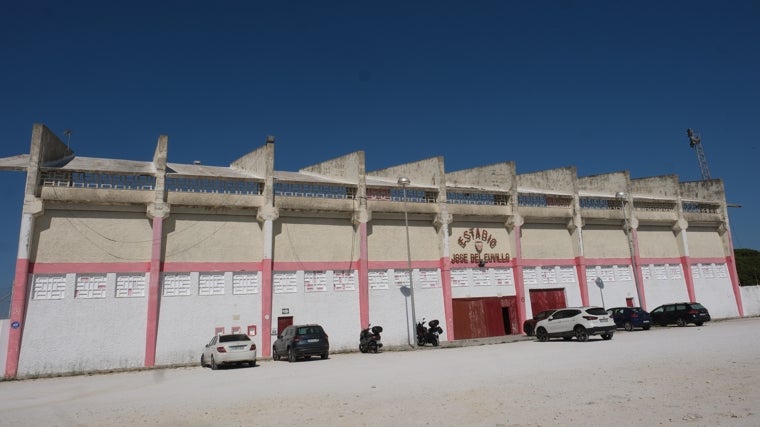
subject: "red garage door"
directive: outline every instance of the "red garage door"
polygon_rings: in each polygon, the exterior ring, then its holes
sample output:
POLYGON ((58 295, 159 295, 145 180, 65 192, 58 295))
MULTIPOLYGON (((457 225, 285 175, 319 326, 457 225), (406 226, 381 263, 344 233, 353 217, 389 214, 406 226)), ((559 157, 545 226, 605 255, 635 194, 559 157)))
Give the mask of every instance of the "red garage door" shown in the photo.
POLYGON ((563 288, 557 289, 533 289, 529 291, 531 303, 531 307, 533 315, 545 310, 566 307, 565 293, 563 288))
POLYGON ((516 328, 514 317, 515 297, 486 297, 480 298, 453 299, 454 339, 465 339, 498 336, 509 334, 516 328))

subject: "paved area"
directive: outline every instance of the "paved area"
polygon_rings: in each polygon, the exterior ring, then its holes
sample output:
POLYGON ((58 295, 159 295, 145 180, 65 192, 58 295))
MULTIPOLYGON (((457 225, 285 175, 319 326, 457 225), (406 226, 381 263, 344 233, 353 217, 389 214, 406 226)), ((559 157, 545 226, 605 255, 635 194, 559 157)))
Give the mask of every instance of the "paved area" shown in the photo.
POLYGON ((559 426, 760 426, 760 333, 760 317, 708 323, 704 326, 653 328, 649 331, 618 332, 610 342, 594 337, 587 343, 558 340, 543 343, 517 336, 513 342, 488 345, 493 339, 474 340, 415 351, 388 351, 377 354, 345 353, 296 363, 263 361, 257 367, 213 370, 194 367, 19 381, 0 382, 0 426, 246 426, 295 425, 322 426, 493 426, 516 427, 559 426))

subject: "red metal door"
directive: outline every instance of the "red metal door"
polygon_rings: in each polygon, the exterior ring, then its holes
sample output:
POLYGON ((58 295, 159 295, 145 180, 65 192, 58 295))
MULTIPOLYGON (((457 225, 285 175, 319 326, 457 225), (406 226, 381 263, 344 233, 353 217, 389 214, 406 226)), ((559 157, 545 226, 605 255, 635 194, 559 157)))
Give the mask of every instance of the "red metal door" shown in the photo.
POLYGON ((286 327, 292 325, 293 323, 293 317, 291 316, 288 316, 284 317, 278 317, 277 322, 278 327, 277 332, 278 335, 282 333, 286 327))
POLYGON ((529 292, 531 303, 531 308, 534 315, 544 310, 567 307, 563 288, 559 288, 557 289, 531 289, 529 292))

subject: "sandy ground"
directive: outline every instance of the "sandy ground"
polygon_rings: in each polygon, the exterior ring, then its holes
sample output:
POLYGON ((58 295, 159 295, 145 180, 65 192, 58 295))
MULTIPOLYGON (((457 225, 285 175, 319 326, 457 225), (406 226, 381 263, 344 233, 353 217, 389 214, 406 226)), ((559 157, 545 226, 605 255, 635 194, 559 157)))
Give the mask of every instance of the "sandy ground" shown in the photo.
POLYGON ((760 426, 760 317, 709 323, 705 326, 654 328, 650 331, 618 332, 610 342, 594 337, 587 343, 556 341, 542 343, 531 341, 457 348, 443 348, 373 354, 334 354, 327 360, 315 359, 297 363, 262 361, 254 368, 234 368, 215 371, 198 367, 61 378, 0 382, 0 426, 258 426, 285 425, 332 426, 416 426, 420 425, 481 426, 760 426))

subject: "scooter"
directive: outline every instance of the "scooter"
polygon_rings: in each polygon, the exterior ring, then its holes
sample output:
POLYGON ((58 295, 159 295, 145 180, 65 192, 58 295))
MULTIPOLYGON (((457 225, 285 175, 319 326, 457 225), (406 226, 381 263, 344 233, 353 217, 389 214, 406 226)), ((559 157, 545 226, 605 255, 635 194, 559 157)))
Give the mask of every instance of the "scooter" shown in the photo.
POLYGON ((424 327, 425 320, 424 318, 416 324, 417 340, 417 346, 424 346, 429 343, 436 348, 439 344, 439 336, 443 331, 439 324, 439 320, 432 320, 428 322, 428 327, 424 327))
POLYGON ((368 327, 361 330, 360 335, 360 343, 359 348, 362 353, 372 352, 376 354, 383 345, 381 341, 381 337, 380 333, 384 330, 381 326, 375 326, 370 328, 371 325, 368 325, 368 327))

